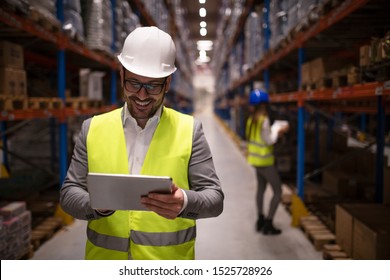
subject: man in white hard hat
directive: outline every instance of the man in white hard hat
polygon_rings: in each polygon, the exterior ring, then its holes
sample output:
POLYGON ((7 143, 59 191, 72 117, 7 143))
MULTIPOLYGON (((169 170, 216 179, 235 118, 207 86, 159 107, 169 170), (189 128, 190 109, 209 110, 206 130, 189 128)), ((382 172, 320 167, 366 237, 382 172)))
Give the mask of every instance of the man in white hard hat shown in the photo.
POLYGON ((171 36, 155 27, 140 27, 129 34, 118 58, 123 67, 120 74, 125 105, 123 107, 87 120, 83 123, 79 138, 76 144, 68 172, 60 192, 60 202, 63 209, 75 218, 88 221, 86 252, 86 259, 194 259, 195 255, 196 219, 214 217, 222 213, 224 196, 214 166, 211 153, 200 122, 191 116, 180 113, 163 106, 164 97, 168 90, 172 79, 171 75, 176 71, 175 63, 175 47, 171 36), (151 211, 139 211, 104 209, 91 209, 87 187, 87 172, 122 174, 139 174, 172 177, 171 194, 151 194, 141 199, 141 203, 151 211))

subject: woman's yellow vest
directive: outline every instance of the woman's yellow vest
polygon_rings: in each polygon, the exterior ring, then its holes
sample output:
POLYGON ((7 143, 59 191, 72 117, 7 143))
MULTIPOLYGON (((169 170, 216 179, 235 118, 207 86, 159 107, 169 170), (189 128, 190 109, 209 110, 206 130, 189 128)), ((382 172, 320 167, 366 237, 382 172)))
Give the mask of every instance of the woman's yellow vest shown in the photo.
MULTIPOLYGON (((166 219, 150 211, 129 211, 119 210, 109 216, 88 222, 87 232, 86 259, 194 259, 194 250, 196 231, 196 225, 194 220, 179 218, 172 220, 166 219)), ((142 167, 141 174, 168 176, 172 177, 175 184, 184 189, 189 189, 188 176, 188 167, 192 148, 193 120, 191 116, 184 115, 164 107, 162 115, 151 142, 142 167)), ((118 109, 111 112, 96 116, 92 119, 87 137, 88 168, 90 172, 102 173, 129 174, 129 166, 122 120, 122 109, 118 109)))
POLYGON ((263 167, 275 165, 274 164, 273 146, 266 143, 261 137, 261 130, 266 116, 260 116, 258 120, 252 124, 253 118, 249 117, 246 124, 246 134, 248 141, 248 151, 247 160, 250 165, 257 167, 263 167))

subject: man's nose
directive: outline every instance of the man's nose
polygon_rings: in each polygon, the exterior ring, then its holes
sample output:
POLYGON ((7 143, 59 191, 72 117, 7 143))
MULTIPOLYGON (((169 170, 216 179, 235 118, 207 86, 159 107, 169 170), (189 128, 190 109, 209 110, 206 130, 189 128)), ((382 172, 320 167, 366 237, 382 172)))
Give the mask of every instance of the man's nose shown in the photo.
POLYGON ((142 84, 142 86, 138 93, 137 92, 137 96, 144 99, 149 97, 149 95, 146 90, 146 89, 142 84))

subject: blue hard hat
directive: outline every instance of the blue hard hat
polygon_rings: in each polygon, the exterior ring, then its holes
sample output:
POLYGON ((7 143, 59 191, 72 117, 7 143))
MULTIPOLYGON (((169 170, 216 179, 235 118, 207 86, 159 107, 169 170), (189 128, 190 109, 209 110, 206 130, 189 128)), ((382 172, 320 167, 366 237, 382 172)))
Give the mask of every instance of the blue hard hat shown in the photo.
POLYGON ((268 93, 265 92, 265 91, 257 89, 256 89, 252 91, 251 92, 249 97, 249 101, 250 105, 256 105, 262 103, 267 103, 269 102, 269 98, 268 93))

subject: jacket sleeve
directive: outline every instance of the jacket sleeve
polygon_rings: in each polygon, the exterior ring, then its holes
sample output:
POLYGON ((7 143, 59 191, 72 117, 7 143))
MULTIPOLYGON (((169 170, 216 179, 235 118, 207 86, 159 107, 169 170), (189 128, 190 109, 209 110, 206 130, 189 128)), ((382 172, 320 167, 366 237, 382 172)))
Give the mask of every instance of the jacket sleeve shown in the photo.
POLYGON ((223 210, 223 204, 224 196, 219 179, 216 173, 211 152, 208 143, 204 134, 201 122, 195 119, 194 127, 192 152, 189 164, 189 180, 190 190, 185 190, 188 200, 187 206, 179 216, 184 218, 195 219, 215 217, 221 214, 223 210))
POLYGON ((60 204, 63 210, 75 218, 82 220, 90 220, 99 218, 104 216, 98 214, 95 210, 90 207, 90 202, 89 195, 87 191, 87 181, 88 167, 86 143, 86 139, 88 132, 91 119, 89 119, 83 122, 82 127, 75 145, 69 168, 67 174, 60 191, 60 204))

